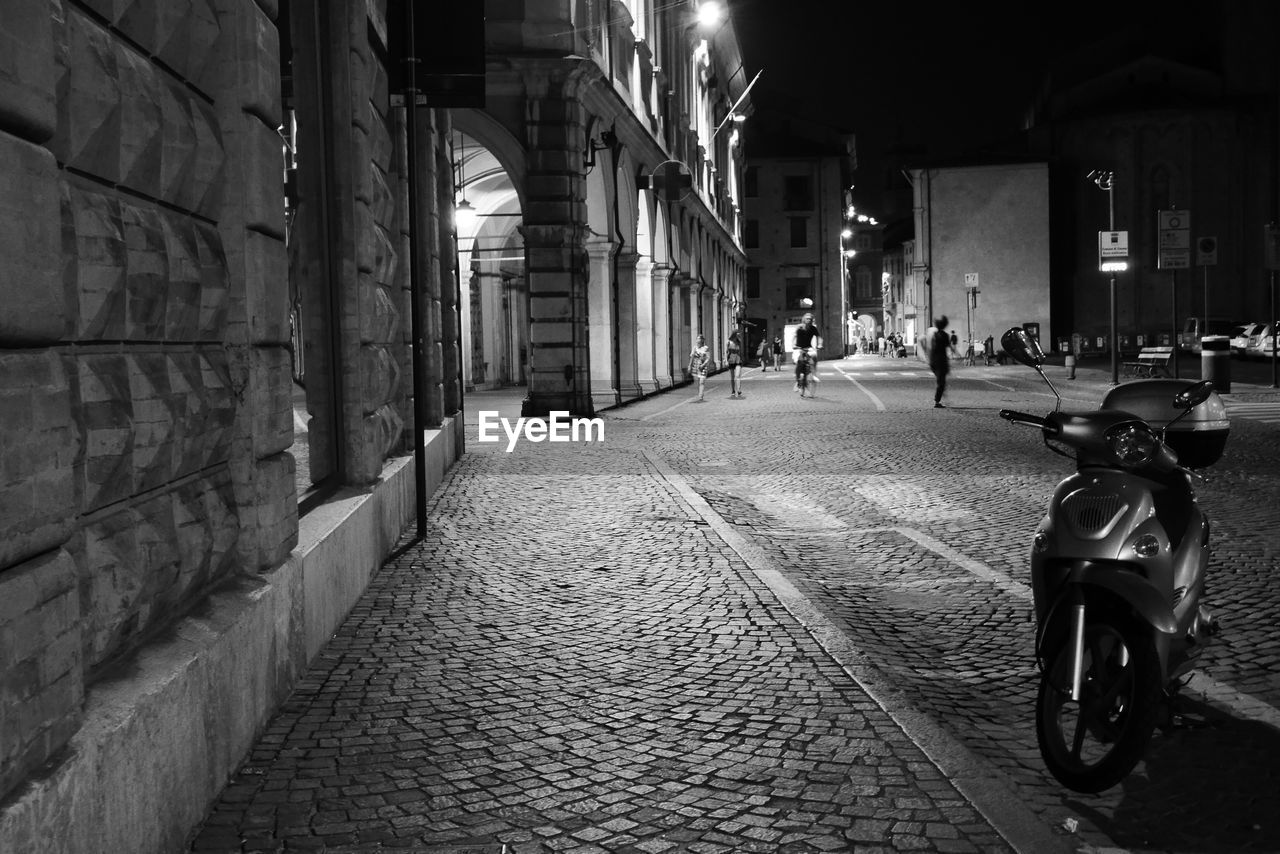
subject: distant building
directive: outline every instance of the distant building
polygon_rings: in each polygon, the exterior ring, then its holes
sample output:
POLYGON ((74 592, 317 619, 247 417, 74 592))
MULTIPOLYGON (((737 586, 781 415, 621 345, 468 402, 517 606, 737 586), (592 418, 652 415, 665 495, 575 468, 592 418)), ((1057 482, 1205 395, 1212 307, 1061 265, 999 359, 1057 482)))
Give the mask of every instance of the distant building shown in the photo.
POLYGON ((1049 166, 1043 162, 1003 163, 934 166, 909 170, 913 186, 915 218, 910 280, 924 287, 905 289, 902 316, 912 318, 908 339, 922 335, 937 316, 948 315, 950 327, 962 341, 996 336, 1012 326, 1030 327, 1047 348, 1051 325, 1049 166))
POLYGON ((754 348, 762 337, 782 337, 789 347, 789 328, 797 325, 805 312, 811 311, 824 336, 824 355, 842 354, 850 340, 847 319, 851 305, 849 283, 842 262, 846 246, 841 234, 848 200, 846 194, 855 160, 854 137, 819 125, 799 122, 761 123, 753 131, 751 149, 748 153, 744 200, 744 243, 748 259, 746 297, 747 345, 754 348))

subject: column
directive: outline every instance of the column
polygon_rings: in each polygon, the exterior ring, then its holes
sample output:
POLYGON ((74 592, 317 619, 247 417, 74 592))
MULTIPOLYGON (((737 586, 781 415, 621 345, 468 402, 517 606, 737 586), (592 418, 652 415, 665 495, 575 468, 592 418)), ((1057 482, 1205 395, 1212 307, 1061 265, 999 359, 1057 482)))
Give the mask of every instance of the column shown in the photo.
POLYGON ((529 385, 521 415, 545 417, 552 411, 568 411, 571 415, 590 417, 595 413, 591 392, 591 362, 608 356, 592 350, 588 327, 588 290, 591 272, 580 226, 584 196, 582 138, 584 111, 576 80, 552 72, 526 79, 525 122, 528 155, 523 230, 526 251, 529 318, 529 385))
POLYGON ((655 266, 649 256, 638 256, 635 269, 636 305, 637 313, 636 326, 637 372, 638 382, 644 395, 663 387, 658 378, 660 367, 660 341, 656 333, 659 303, 653 272, 655 266))
MULTIPOLYGON (((644 392, 639 371, 641 329, 640 318, 641 309, 638 298, 637 275, 638 253, 619 253, 615 259, 617 298, 616 303, 617 316, 614 331, 616 338, 618 394, 621 401, 630 400, 640 397, 644 392)), ((645 311, 651 311, 647 305, 645 311)))
POLYGON ((619 401, 618 375, 614 344, 615 324, 613 284, 613 260, 619 244, 607 238, 595 237, 586 240, 586 251, 589 259, 588 268, 587 306, 590 360, 590 392, 594 408, 598 408, 616 405, 619 401))

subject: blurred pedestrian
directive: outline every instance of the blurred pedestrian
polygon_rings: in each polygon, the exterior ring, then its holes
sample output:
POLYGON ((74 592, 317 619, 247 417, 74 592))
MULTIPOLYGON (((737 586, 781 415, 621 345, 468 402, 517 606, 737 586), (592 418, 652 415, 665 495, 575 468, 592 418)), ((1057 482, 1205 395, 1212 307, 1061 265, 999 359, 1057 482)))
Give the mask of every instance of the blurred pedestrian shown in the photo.
POLYGON ((934 408, 945 408, 942 401, 946 388, 946 379, 949 372, 949 350, 952 346, 953 333, 949 336, 946 330, 949 324, 948 318, 944 315, 934 321, 936 329, 933 334, 930 342, 929 359, 930 367, 936 378, 935 399, 934 408))
POLYGON ((775 336, 772 343, 773 363, 776 372, 780 371, 781 360, 783 353, 783 343, 780 336, 775 336))
POLYGON ((758 349, 757 355, 761 364, 762 372, 767 372, 771 354, 771 346, 767 336, 762 339, 758 349))
POLYGON ((730 335, 726 347, 726 363, 729 369, 730 374, 731 390, 730 397, 742 398, 741 384, 742 349, 739 332, 735 329, 730 335))
POLYGON ((703 335, 699 334, 696 338, 695 345, 691 353, 688 372, 698 381, 698 393, 697 402, 704 402, 705 382, 710 364, 710 352, 703 335))
POLYGON ((993 336, 989 334, 983 344, 984 360, 986 365, 990 366, 995 357, 995 349, 993 336))

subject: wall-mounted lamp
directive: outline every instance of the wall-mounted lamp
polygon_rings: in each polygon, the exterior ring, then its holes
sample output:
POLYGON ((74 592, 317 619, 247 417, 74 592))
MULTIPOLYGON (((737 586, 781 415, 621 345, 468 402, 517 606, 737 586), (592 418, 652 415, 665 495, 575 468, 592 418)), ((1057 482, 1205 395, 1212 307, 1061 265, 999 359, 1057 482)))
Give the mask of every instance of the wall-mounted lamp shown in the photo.
POLYGON ((600 141, 588 140, 584 164, 586 169, 590 170, 596 165, 595 155, 597 151, 607 150, 614 151, 619 145, 616 133, 612 130, 603 130, 600 135, 600 141))

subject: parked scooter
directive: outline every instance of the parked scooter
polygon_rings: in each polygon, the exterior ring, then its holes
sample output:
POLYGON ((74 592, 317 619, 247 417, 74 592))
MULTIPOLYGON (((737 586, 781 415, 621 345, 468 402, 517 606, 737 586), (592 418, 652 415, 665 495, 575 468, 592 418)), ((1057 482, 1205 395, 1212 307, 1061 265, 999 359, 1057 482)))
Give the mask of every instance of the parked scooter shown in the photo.
POLYGON ((1191 469, 1213 464, 1221 456, 1229 428, 1225 407, 1210 383, 1160 379, 1124 383, 1111 389, 1097 411, 1061 412, 1061 398, 1043 370, 1044 352, 1023 329, 1015 327, 1001 337, 1002 348, 1015 360, 1036 370, 1059 398, 1055 410, 1046 417, 1002 409, 1001 418, 1041 429, 1046 447, 1075 461, 1077 470, 1057 485, 1031 547, 1031 579, 1037 627, 1036 656, 1041 675, 1036 704, 1037 741, 1045 764, 1059 782, 1076 792, 1097 793, 1122 781, 1142 759, 1153 732, 1218 627, 1201 601, 1210 554, 1210 525, 1197 503, 1191 469))

